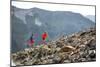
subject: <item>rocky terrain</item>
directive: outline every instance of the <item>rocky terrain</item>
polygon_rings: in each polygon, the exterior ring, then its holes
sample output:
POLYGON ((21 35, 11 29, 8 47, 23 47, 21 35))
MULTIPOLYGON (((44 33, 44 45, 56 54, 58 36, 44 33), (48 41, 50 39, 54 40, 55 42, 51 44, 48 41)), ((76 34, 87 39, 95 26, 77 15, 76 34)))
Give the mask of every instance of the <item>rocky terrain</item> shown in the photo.
POLYGON ((67 63, 85 62, 96 61, 96 30, 95 28, 91 28, 87 30, 86 30, 76 33, 73 34, 68 36, 62 36, 56 40, 48 42, 47 45, 40 45, 35 47, 29 48, 27 48, 22 51, 21 51, 11 54, 11 57, 13 61, 16 65, 34 65, 49 64, 67 63))

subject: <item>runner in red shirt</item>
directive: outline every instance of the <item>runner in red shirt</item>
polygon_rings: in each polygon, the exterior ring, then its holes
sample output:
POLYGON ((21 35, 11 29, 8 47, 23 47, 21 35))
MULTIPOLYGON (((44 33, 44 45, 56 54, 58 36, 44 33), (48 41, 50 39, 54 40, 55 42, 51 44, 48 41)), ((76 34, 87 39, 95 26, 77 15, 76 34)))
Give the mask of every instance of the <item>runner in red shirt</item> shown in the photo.
POLYGON ((42 37, 42 43, 45 44, 46 44, 46 39, 47 41, 48 36, 47 32, 44 32, 41 37, 42 37))
POLYGON ((42 40, 45 41, 48 36, 46 32, 45 31, 42 35, 42 40))

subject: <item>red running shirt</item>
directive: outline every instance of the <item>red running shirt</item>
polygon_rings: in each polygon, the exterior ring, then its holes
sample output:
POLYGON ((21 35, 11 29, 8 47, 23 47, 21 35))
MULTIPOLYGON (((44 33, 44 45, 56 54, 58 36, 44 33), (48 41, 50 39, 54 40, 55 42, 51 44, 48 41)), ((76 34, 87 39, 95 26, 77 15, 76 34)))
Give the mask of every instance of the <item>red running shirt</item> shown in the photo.
POLYGON ((42 34, 42 40, 46 40, 47 36, 47 33, 46 32, 42 34))

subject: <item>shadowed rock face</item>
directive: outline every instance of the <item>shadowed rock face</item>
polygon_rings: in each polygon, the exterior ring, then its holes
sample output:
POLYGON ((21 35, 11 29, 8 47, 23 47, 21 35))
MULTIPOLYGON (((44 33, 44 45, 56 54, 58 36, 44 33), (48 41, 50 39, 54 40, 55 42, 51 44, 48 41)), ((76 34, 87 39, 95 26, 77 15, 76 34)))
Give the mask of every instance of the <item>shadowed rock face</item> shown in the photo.
POLYGON ((25 49, 22 51, 21 51, 11 54, 11 57, 15 64, 18 65, 33 65, 48 64, 66 63, 84 62, 95 61, 96 61, 96 29, 94 28, 93 28, 83 31, 67 36, 63 36, 58 39, 54 41, 48 42, 47 45, 42 45, 35 47, 25 49))

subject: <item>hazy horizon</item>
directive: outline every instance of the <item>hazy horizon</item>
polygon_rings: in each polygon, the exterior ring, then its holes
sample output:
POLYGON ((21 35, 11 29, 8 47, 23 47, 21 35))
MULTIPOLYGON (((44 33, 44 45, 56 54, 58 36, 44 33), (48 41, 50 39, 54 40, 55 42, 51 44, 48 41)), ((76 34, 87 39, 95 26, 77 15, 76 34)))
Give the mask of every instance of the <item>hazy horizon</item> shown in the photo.
POLYGON ((54 4, 42 3, 38 3, 28 2, 24 2, 12 1, 12 6, 14 6, 18 8, 25 9, 38 8, 50 11, 69 11, 77 13, 79 13, 85 16, 90 15, 94 15, 95 17, 95 7, 91 6, 84 6, 74 5, 70 5, 58 4, 54 4))

